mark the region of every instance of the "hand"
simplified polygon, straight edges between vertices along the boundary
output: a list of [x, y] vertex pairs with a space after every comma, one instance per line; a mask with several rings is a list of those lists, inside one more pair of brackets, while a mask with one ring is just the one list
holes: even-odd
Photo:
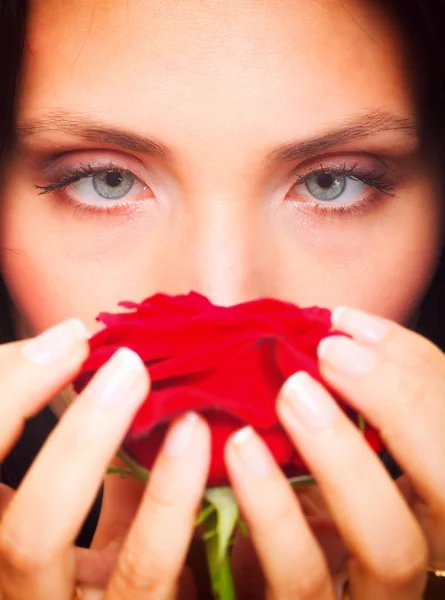
[[[280, 420], [311, 470], [349, 552], [348, 567], [351, 600], [419, 600], [425, 587], [427, 565], [442, 570], [445, 566], [445, 471], [442, 466], [445, 453], [445, 356], [439, 349], [420, 336], [389, 321], [349, 309], [334, 312], [334, 327], [351, 335], [353, 340], [337, 335], [322, 342], [319, 351], [321, 373], [326, 384], [379, 430], [387, 447], [404, 471], [405, 476], [394, 482], [355, 426], [340, 409], [326, 389], [305, 374], [292, 377], [283, 388], [277, 406]], [[305, 517], [302, 507], [263, 443], [255, 433], [248, 429], [236, 434], [226, 446], [226, 459], [233, 487], [245, 516], [266, 580], [268, 599], [333, 600], [336, 596], [326, 557]]]
[[[107, 585], [94, 596], [109, 600], [152, 598], [164, 600], [174, 598], [192, 533], [194, 521], [206, 481], [209, 459], [209, 431], [204, 422], [196, 416], [187, 416], [172, 425], [143, 495], [142, 501], [127, 536], [118, 540], [112, 549], [96, 550], [75, 549], [73, 542], [99, 490], [105, 470], [119, 447], [133, 417], [150, 389], [145, 367], [135, 353], [125, 349], [115, 353], [63, 415], [15, 493], [2, 485], [0, 495], [0, 596], [1, 600], [49, 600], [72, 600], [81, 567], [85, 576], [93, 576], [94, 567], [100, 563], [111, 571]], [[88, 352], [87, 335], [78, 321], [70, 320], [51, 329], [33, 340], [0, 345], [0, 459], [4, 457], [20, 433], [24, 420], [34, 414], [76, 376]]]

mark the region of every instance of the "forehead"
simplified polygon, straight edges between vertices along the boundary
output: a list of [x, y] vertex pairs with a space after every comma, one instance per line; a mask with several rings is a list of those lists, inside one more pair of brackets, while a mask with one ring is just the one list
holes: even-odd
[[218, 132], [241, 122], [247, 131], [256, 130], [261, 122], [266, 137], [268, 128], [287, 138], [286, 129], [298, 123], [298, 133], [303, 136], [312, 132], [315, 118], [320, 127], [344, 119], [345, 114], [354, 114], [384, 107], [403, 116], [412, 110], [404, 53], [396, 25], [379, 3], [369, 0], [313, 0], [306, 2], [298, 0], [142, 0], [32, 0], [28, 31], [29, 51], [26, 58], [21, 108], [24, 117], [66, 108], [90, 114], [105, 115], [120, 124], [140, 130], [146, 122], [152, 134], [172, 139], [191, 118], [199, 123], [207, 134], [214, 126]]

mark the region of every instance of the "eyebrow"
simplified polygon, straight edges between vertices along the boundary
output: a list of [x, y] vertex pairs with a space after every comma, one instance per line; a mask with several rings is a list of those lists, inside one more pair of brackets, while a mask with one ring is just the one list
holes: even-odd
[[420, 133], [414, 121], [409, 118], [400, 117], [388, 112], [376, 110], [348, 121], [340, 126], [329, 130], [313, 138], [294, 143], [285, 144], [270, 153], [266, 159], [266, 163], [276, 163], [287, 162], [319, 154], [336, 147], [350, 143], [366, 137], [389, 131], [402, 131], [418, 146], [420, 142]]
[[[270, 165], [288, 162], [320, 154], [338, 146], [347, 144], [369, 136], [388, 131], [401, 131], [405, 133], [418, 145], [420, 135], [417, 127], [413, 119], [398, 116], [385, 111], [376, 110], [349, 120], [337, 127], [327, 130], [312, 138], [284, 144], [275, 149], [266, 156], [265, 163]], [[90, 116], [81, 113], [69, 112], [53, 112], [42, 117], [19, 124], [16, 128], [18, 143], [32, 136], [47, 131], [53, 131], [73, 135], [85, 141], [108, 144], [161, 159], [168, 160], [173, 159], [173, 152], [166, 146], [156, 141], [146, 137], [114, 126], [92, 120]]]
[[40, 118], [19, 124], [16, 128], [16, 135], [19, 143], [26, 139], [42, 132], [51, 131], [73, 135], [85, 141], [114, 145], [132, 151], [164, 159], [172, 159], [172, 152], [165, 146], [144, 136], [113, 126], [96, 122], [87, 115], [81, 113], [61, 112], [52, 112]]

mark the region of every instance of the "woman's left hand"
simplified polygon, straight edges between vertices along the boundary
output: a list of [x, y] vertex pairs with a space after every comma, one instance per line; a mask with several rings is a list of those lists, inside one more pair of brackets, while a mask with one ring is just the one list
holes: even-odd
[[[390, 321], [351, 309], [342, 308], [333, 313], [333, 326], [353, 337], [333, 336], [322, 341], [319, 347], [320, 367], [323, 379], [330, 388], [379, 430], [386, 446], [406, 474], [395, 483], [390, 477], [380, 460], [364, 440], [359, 430], [348, 418], [325, 388], [305, 374], [293, 375], [283, 388], [276, 406], [280, 420], [317, 481], [325, 501], [349, 552], [347, 567], [351, 600], [420, 600], [426, 584], [426, 568], [445, 569], [445, 355], [427, 339]], [[336, 594], [327, 560], [305, 516], [301, 505], [262, 441], [248, 428], [232, 436], [226, 448], [226, 461], [233, 487], [246, 521], [266, 579], [267, 597], [274, 600], [334, 600]]]

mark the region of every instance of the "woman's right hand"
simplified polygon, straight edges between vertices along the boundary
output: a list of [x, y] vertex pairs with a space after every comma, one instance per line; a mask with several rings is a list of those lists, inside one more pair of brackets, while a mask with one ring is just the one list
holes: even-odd
[[[44, 445], [16, 492], [0, 485], [0, 600], [73, 600], [77, 580], [75, 539], [101, 485], [105, 471], [119, 447], [134, 416], [149, 391], [148, 375], [140, 358], [129, 349], [119, 349], [99, 371], [90, 383], [65, 412]], [[104, 600], [172, 599], [176, 597], [178, 581], [184, 565], [207, 475], [210, 457], [210, 433], [204, 421], [195, 415], [187, 415], [172, 425], [154, 467], [137, 512], [121, 548], [103, 596]], [[39, 411], [76, 376], [88, 352], [88, 335], [79, 321], [72, 319], [54, 327], [34, 339], [0, 345], [0, 461], [4, 458], [20, 434], [25, 420]]]

